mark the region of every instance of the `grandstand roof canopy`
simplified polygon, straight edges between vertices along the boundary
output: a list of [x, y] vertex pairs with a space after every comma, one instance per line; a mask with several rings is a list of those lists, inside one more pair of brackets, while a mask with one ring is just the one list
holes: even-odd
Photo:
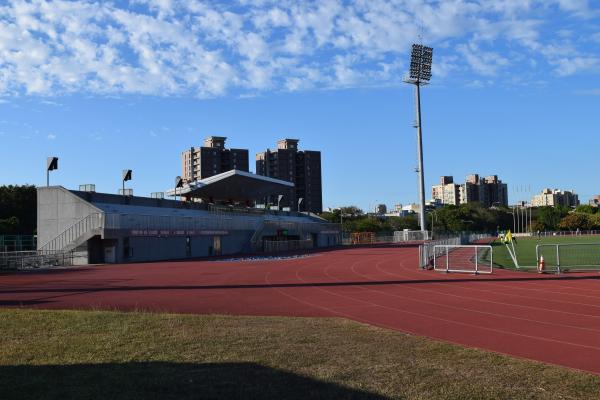
[[184, 185], [183, 188], [171, 189], [166, 192], [169, 196], [181, 195], [191, 198], [242, 201], [263, 199], [267, 196], [272, 195], [287, 194], [295, 185], [291, 182], [285, 181], [238, 170], [231, 170], [226, 172]]

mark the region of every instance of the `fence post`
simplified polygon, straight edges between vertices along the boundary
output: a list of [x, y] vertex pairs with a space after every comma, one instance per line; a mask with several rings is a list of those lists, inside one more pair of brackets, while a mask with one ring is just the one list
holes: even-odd
[[474, 247], [475, 251], [475, 274], [478, 274], [478, 246]]
[[558, 245], [556, 245], [556, 249], [557, 263], [557, 272], [560, 273], [560, 249], [559, 251], [560, 246]]
[[445, 246], [446, 254], [446, 271], [448, 274], [449, 270], [449, 250], [448, 246]]

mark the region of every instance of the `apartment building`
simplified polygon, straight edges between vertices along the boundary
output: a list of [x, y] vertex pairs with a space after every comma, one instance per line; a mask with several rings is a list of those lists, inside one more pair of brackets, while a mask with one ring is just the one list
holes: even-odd
[[[282, 198], [279, 207], [288, 207], [292, 210], [307, 211], [318, 213], [322, 213], [322, 188], [321, 165], [321, 153], [318, 151], [298, 150], [299, 139], [283, 139], [277, 142], [276, 150], [267, 150], [256, 155], [256, 174], [294, 182], [295, 188], [291, 194]], [[271, 204], [278, 204], [278, 198], [269, 198], [265, 200]]]
[[181, 156], [182, 166], [182, 179], [187, 182], [192, 182], [206, 178], [235, 169], [242, 171], [249, 172], [249, 153], [247, 149], [229, 149], [225, 148], [226, 137], [215, 136], [211, 136], [206, 138], [202, 147], [192, 147], [188, 150], [184, 151]]
[[579, 200], [578, 195], [571, 191], [566, 191], [557, 189], [551, 190], [553, 189], [545, 188], [541, 194], [535, 195], [532, 199], [532, 207], [538, 207], [549, 206], [554, 207], [560, 205], [568, 207], [575, 207], [580, 204]]
[[452, 176], [442, 176], [440, 180], [440, 184], [432, 186], [432, 198], [439, 201], [445, 205], [456, 205], [460, 204], [460, 200], [461, 186], [454, 183]]
[[461, 184], [455, 183], [452, 176], [445, 176], [441, 177], [440, 184], [432, 186], [432, 197], [444, 205], [454, 205], [478, 202], [486, 207], [499, 206], [508, 206], [508, 188], [506, 184], [499, 180], [497, 175], [489, 176], [482, 178], [477, 174], [467, 175], [465, 183]]

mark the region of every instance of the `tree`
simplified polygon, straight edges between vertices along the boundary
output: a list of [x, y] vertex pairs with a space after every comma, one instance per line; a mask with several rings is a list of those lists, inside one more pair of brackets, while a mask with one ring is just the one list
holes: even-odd
[[589, 214], [581, 213], [574, 213], [569, 214], [562, 219], [558, 225], [559, 229], [574, 231], [578, 229], [583, 230], [588, 230], [592, 225], [591, 220]]
[[544, 227], [540, 230], [552, 231], [556, 229], [561, 219], [567, 215], [569, 210], [566, 208], [559, 206], [555, 207], [546, 206], [538, 208], [537, 218], [538, 226]]
[[590, 225], [591, 229], [595, 229], [596, 230], [600, 229], [600, 213], [596, 213], [592, 215], [590, 215]]
[[[7, 186], [0, 186], [0, 219], [5, 221], [0, 227], [0, 234], [31, 234], [35, 233], [37, 221], [37, 196], [36, 187], [29, 185], [17, 186], [9, 185]], [[17, 225], [14, 226], [15, 221]]]
[[419, 223], [415, 214], [411, 214], [403, 217], [389, 217], [388, 222], [391, 231], [401, 231], [405, 229], [414, 230], [419, 230]]
[[579, 213], [592, 214], [596, 214], [598, 209], [599, 208], [589, 205], [581, 205], [576, 207], [575, 212]]
[[382, 230], [381, 225], [378, 220], [371, 218], [364, 218], [359, 221], [356, 226], [356, 231], [359, 232], [378, 232]]
[[343, 207], [340, 207], [339, 209], [343, 215], [344, 218], [355, 218], [363, 216], [364, 214], [363, 210], [355, 206], [347, 206]]
[[18, 230], [19, 226], [19, 220], [18, 218], [14, 216], [6, 219], [0, 219], [0, 232], [4, 234], [16, 234]]

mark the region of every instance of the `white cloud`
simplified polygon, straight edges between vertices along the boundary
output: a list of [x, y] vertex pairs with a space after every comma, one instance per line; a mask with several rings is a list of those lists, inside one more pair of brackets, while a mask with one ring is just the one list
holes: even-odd
[[471, 44], [458, 46], [457, 50], [463, 55], [465, 60], [473, 70], [484, 76], [495, 76], [500, 68], [507, 66], [509, 62], [507, 59], [496, 53], [483, 51], [478, 48], [474, 43], [469, 43]]
[[571, 58], [561, 58], [556, 61], [556, 65], [555, 72], [560, 76], [566, 76], [575, 74], [580, 72], [591, 71], [600, 71], [600, 57], [573, 57]]
[[47, 139], [50, 140], [54, 140], [58, 137], [54, 134], [51, 133], [47, 135]]
[[[439, 79], [466, 72], [483, 76], [498, 76], [518, 61], [497, 48], [510, 48], [514, 54], [528, 52], [529, 64], [540, 70], [540, 61], [546, 61], [560, 76], [595, 70], [594, 55], [579, 51], [572, 26], [549, 27], [545, 18], [558, 10], [565, 19], [574, 18], [581, 23], [599, 11], [586, 0], [443, 0], [430, 2], [373, 0], [303, 2], [264, 0], [249, 0], [202, 2], [194, 0], [132, 0], [128, 2], [83, 0], [8, 0], [0, 9], [0, 97], [23, 94], [50, 95], [79, 92], [103, 95], [120, 94], [219, 96], [234, 92], [239, 96], [270, 90], [295, 90], [393, 84], [401, 80], [410, 45], [422, 33], [424, 41], [435, 45], [434, 72]], [[599, 33], [591, 38], [600, 43]], [[463, 66], [459, 62], [458, 55], [464, 59]]]
[[568, 12], [571, 12], [579, 16], [584, 17], [588, 16], [591, 12], [589, 7], [588, 0], [556, 0], [556, 1], [561, 9]]
[[600, 96], [600, 88], [591, 88], [593, 89], [588, 89], [575, 91], [575, 94], [582, 95], [596, 96]]

